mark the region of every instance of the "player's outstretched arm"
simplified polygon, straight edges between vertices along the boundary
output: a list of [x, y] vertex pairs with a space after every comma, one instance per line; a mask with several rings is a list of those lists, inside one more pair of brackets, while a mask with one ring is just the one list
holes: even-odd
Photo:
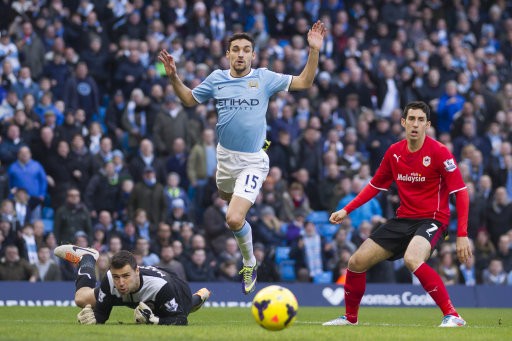
[[318, 65], [319, 57], [319, 52], [323, 44], [323, 41], [326, 34], [326, 29], [324, 25], [321, 21], [317, 21], [308, 32], [308, 36], [307, 36], [309, 47], [309, 53], [307, 62], [303, 70], [299, 76], [294, 76], [290, 85], [290, 90], [301, 90], [309, 88], [313, 83], [313, 82]]
[[180, 99], [184, 106], [193, 106], [199, 103], [192, 97], [192, 90], [185, 85], [178, 76], [177, 71], [176, 65], [174, 59], [170, 53], [164, 49], [160, 51], [158, 58], [163, 64], [167, 75], [174, 90], [176, 94]]

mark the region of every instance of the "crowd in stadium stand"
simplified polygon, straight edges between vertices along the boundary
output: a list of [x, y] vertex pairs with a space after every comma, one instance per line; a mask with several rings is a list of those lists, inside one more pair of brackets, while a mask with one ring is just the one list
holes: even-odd
[[[256, 66], [297, 76], [307, 57], [306, 33], [314, 21], [321, 20], [328, 29], [314, 86], [310, 90], [297, 93], [281, 92], [270, 100], [267, 118], [271, 171], [248, 217], [253, 227], [259, 281], [295, 281], [343, 284], [350, 255], [380, 223], [393, 216], [398, 203], [395, 191], [384, 192], [355, 212], [339, 226], [328, 224], [329, 213], [350, 201], [370, 179], [388, 146], [402, 138], [401, 109], [409, 100], [424, 100], [433, 111], [430, 134], [449, 147], [456, 157], [470, 195], [469, 235], [474, 245], [474, 257], [465, 264], [458, 264], [455, 254], [455, 223], [451, 224], [449, 235], [429, 260], [447, 284], [512, 284], [512, 2], [416, 0], [348, 1], [156, 0], [45, 0], [0, 1], [0, 122], [1, 126], [0, 163], [0, 280], [75, 280], [76, 267], [53, 256], [52, 250], [62, 242], [93, 247], [102, 253], [96, 267], [100, 276], [108, 269], [109, 257], [121, 249], [133, 250], [140, 264], [165, 266], [189, 281], [234, 281], [237, 277], [242, 257], [225, 221], [226, 203], [218, 197], [215, 184], [216, 111], [212, 102], [186, 109], [175, 96], [156, 54], [166, 48], [176, 60], [181, 78], [191, 89], [217, 68], [229, 68], [225, 57], [226, 41], [232, 33], [247, 31], [255, 37]], [[368, 272], [368, 282], [416, 282], [401, 261], [383, 262]], [[453, 207], [453, 222], [458, 217]]]

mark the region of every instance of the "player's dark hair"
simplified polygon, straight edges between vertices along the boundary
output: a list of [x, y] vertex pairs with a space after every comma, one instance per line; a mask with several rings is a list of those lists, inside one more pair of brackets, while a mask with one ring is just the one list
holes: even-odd
[[235, 40], [238, 40], [243, 39], [248, 40], [251, 44], [252, 50], [254, 50], [254, 43], [255, 45], [254, 39], [250, 34], [243, 32], [242, 33], [238, 33], [234, 34], [229, 38], [228, 43], [228, 51], [229, 51], [231, 47], [231, 43]]
[[431, 111], [429, 105], [422, 101], [413, 101], [409, 103], [405, 106], [405, 107], [402, 114], [402, 118], [406, 119], [407, 118], [407, 114], [410, 109], [419, 109], [423, 111], [426, 115], [427, 121], [430, 121], [430, 115]]
[[137, 267], [137, 262], [134, 256], [131, 252], [125, 250], [121, 250], [112, 257], [111, 262], [111, 268], [116, 269], [120, 269], [129, 264], [131, 268], [135, 270]]

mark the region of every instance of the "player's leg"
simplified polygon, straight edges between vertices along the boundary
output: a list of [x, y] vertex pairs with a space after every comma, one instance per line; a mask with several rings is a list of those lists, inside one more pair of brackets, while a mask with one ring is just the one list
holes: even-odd
[[73, 245], [62, 245], [57, 247], [56, 246], [54, 253], [59, 257], [65, 260], [78, 265], [78, 272], [76, 282], [75, 303], [77, 306], [82, 308], [89, 304], [94, 308], [96, 301], [94, 290], [96, 283], [95, 265], [99, 255], [98, 251], [91, 248], [84, 248]]
[[366, 285], [366, 271], [378, 263], [392, 256], [392, 252], [385, 249], [370, 238], [364, 242], [354, 254], [350, 257], [348, 267], [345, 286], [345, 300], [346, 314], [333, 320], [324, 323], [325, 326], [336, 325], [356, 325], [358, 322], [358, 311], [360, 303], [365, 291]]
[[[232, 192], [226, 215], [226, 219], [228, 227], [233, 233], [243, 257], [243, 266], [240, 272], [242, 276], [242, 290], [245, 295], [255, 290], [257, 268], [256, 264], [256, 260], [253, 253], [252, 232], [252, 227], [246, 220], [246, 215], [254, 202], [267, 175], [269, 170], [269, 162], [267, 154], [263, 152], [251, 154], [244, 153], [224, 155], [222, 150], [218, 151], [217, 185], [221, 198], [226, 198]], [[240, 165], [246, 167], [241, 169]]]
[[419, 228], [409, 244], [404, 255], [404, 262], [407, 267], [418, 279], [427, 293], [431, 296], [441, 310], [444, 316], [445, 316], [441, 325], [443, 327], [456, 327], [465, 325], [465, 321], [458, 314], [450, 299], [444, 283], [438, 273], [425, 262], [430, 256], [432, 249], [443, 234], [443, 230], [432, 222], [425, 224]]
[[202, 288], [192, 295], [192, 304], [191, 313], [195, 312], [200, 309], [203, 305], [209, 298], [211, 294], [211, 292], [206, 288]]

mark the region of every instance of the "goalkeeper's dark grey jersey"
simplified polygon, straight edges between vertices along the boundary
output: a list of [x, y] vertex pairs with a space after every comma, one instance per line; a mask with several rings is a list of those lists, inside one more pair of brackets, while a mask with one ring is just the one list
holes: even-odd
[[179, 278], [173, 273], [168, 272], [163, 269], [151, 266], [140, 266], [140, 288], [136, 292], [124, 295], [120, 294], [114, 285], [112, 274], [108, 271], [96, 293], [96, 306], [94, 311], [97, 323], [104, 323], [109, 317], [113, 306], [126, 306], [134, 308], [141, 302], [146, 303], [160, 320], [160, 324], [187, 324], [187, 317], [190, 311], [192, 303], [191, 292], [188, 284]]

